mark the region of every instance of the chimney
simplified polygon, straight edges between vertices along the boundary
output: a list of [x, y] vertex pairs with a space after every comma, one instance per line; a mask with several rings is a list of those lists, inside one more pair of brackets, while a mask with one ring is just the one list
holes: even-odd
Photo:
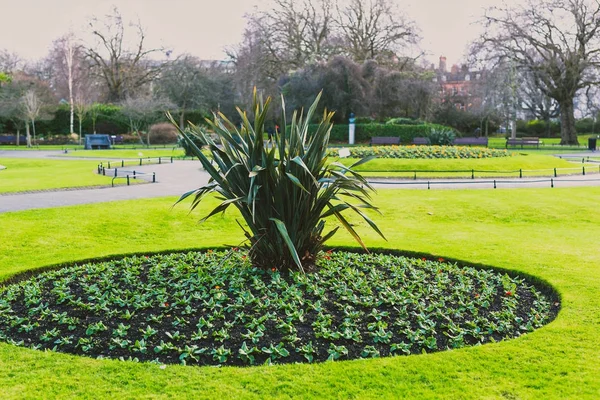
[[459, 68], [455, 63], [451, 68], [451, 73], [454, 75], [458, 74]]
[[445, 73], [446, 71], [446, 57], [444, 56], [440, 56], [439, 61], [439, 66], [440, 72]]

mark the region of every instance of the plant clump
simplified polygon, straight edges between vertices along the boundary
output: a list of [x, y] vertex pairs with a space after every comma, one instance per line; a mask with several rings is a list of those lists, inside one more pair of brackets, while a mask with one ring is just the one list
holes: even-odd
[[[371, 185], [352, 168], [369, 161], [372, 157], [365, 158], [348, 167], [338, 162], [327, 163], [327, 150], [333, 113], [325, 111], [317, 130], [311, 131], [309, 127], [319, 101], [320, 93], [304, 117], [301, 113], [294, 112], [288, 125], [285, 110], [285, 103], [282, 97], [281, 129], [268, 134], [272, 138], [265, 142], [267, 120], [271, 98], [263, 102], [254, 90], [252, 113], [237, 109], [242, 122], [239, 128], [221, 113], [206, 121], [218, 139], [214, 141], [204, 128], [190, 124], [189, 130], [180, 130], [182, 139], [210, 176], [208, 184], [184, 194], [179, 202], [193, 195], [192, 209], [196, 207], [207, 194], [216, 193], [222, 202], [202, 220], [225, 211], [231, 204], [238, 209], [246, 224], [244, 231], [249, 243], [249, 255], [253, 265], [264, 269], [275, 268], [279, 270], [296, 269], [304, 272], [316, 268], [316, 258], [326, 241], [334, 235], [338, 228], [325, 232], [325, 219], [333, 215], [362, 247], [367, 250], [360, 237], [343, 213], [350, 210], [366, 221], [378, 234], [383, 235], [364, 210], [378, 210], [370, 201]], [[210, 150], [210, 159], [194, 141], [198, 140]]]
[[235, 249], [231, 251], [197, 251], [149, 256], [131, 256], [117, 260], [77, 265], [43, 273], [23, 281], [0, 288], [0, 340], [16, 345], [101, 358], [196, 365], [252, 365], [268, 363], [317, 362], [441, 351], [518, 337], [544, 325], [556, 315], [558, 302], [524, 280], [490, 270], [461, 266], [443, 261], [381, 254], [362, 254], [339, 251], [327, 251], [319, 258], [320, 268], [313, 274], [252, 267], [246, 251]]

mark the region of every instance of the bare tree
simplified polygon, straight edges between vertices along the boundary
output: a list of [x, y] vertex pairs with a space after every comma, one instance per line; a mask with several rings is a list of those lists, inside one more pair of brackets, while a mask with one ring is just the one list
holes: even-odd
[[336, 51], [330, 39], [332, 28], [332, 0], [274, 0], [274, 7], [267, 11], [260, 12], [247, 16], [251, 28], [257, 33], [272, 59], [278, 63], [280, 67], [279, 74], [301, 68], [308, 63], [327, 59]]
[[488, 59], [510, 59], [518, 69], [531, 74], [536, 85], [542, 93], [556, 101], [560, 107], [561, 127], [561, 144], [578, 144], [575, 128], [574, 107], [574, 99], [580, 90], [598, 83], [597, 69], [600, 64], [600, 31], [600, 2], [596, 0], [528, 0], [525, 5], [514, 7], [495, 7], [487, 10], [484, 18], [486, 31], [479, 42], [479, 50], [484, 50]]
[[31, 136], [29, 128], [29, 122], [31, 122], [33, 130], [33, 143], [36, 143], [36, 138], [35, 121], [40, 114], [42, 107], [42, 103], [39, 97], [33, 88], [27, 90], [24, 94], [21, 100], [26, 123], [27, 147], [31, 147], [32, 143]]
[[23, 61], [19, 55], [15, 53], [12, 53], [6, 50], [0, 50], [0, 72], [9, 73], [22, 69], [24, 65]]
[[547, 133], [549, 137], [551, 126], [551, 119], [556, 118], [560, 116], [560, 108], [557, 101], [544, 93], [535, 82], [535, 78], [528, 72], [521, 73], [521, 83], [518, 88], [520, 101], [523, 108], [534, 118], [542, 120], [546, 123]]
[[93, 36], [96, 40], [96, 44], [85, 48], [87, 56], [91, 62], [95, 72], [105, 83], [108, 91], [107, 100], [115, 102], [123, 100], [128, 96], [133, 96], [144, 85], [150, 82], [159, 74], [162, 63], [148, 60], [148, 55], [159, 53], [164, 50], [160, 48], [146, 48], [145, 41], [146, 37], [144, 29], [139, 21], [131, 25], [137, 32], [134, 49], [126, 49], [125, 29], [122, 17], [117, 8], [113, 8], [113, 14], [105, 16], [104, 21], [94, 17], [89, 24]]
[[81, 47], [77, 39], [74, 34], [71, 32], [54, 41], [52, 48], [46, 60], [48, 64], [52, 65], [53, 76], [51, 77], [54, 89], [59, 98], [64, 98], [61, 90], [63, 86], [67, 90], [64, 94], [68, 99], [70, 111], [69, 128], [70, 133], [74, 133], [75, 95], [75, 85], [78, 83], [79, 79], [87, 69], [82, 66], [83, 56]]
[[179, 115], [180, 128], [184, 130], [186, 110], [207, 109], [211, 96], [215, 96], [214, 87], [208, 73], [208, 69], [201, 66], [200, 60], [189, 55], [185, 55], [166, 65], [160, 77], [157, 81], [157, 92], [168, 99], [178, 107]]
[[11, 82], [7, 84], [2, 89], [0, 93], [0, 116], [11, 120], [19, 128], [22, 124], [26, 127], [27, 141], [27, 145], [32, 146], [31, 137], [28, 123], [32, 123], [35, 142], [35, 121], [41, 119], [51, 119], [55, 102], [51, 92], [47, 84], [32, 76], [16, 70], [11, 76]]
[[[129, 120], [130, 129], [138, 135], [141, 144], [150, 145], [150, 136], [148, 133], [148, 127], [152, 124], [157, 122], [162, 119], [166, 121], [165, 115], [165, 111], [176, 108], [170, 101], [160, 98], [155, 98], [148, 96], [140, 96], [138, 97], [132, 97], [128, 98], [121, 103], [122, 108], [121, 111]], [[146, 143], [143, 137], [144, 133], [146, 137]]]
[[415, 44], [418, 38], [415, 25], [397, 10], [389, 0], [351, 0], [346, 7], [337, 9], [336, 24], [342, 38], [345, 50], [353, 60], [360, 62], [370, 59], [390, 59], [397, 55], [400, 50], [408, 44]]

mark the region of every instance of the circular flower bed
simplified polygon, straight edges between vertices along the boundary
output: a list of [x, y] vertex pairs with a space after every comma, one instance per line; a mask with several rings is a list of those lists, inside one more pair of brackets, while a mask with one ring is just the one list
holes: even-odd
[[44, 273], [0, 289], [0, 339], [17, 345], [103, 358], [203, 365], [244, 365], [354, 359], [437, 351], [517, 337], [549, 322], [557, 314], [558, 304], [552, 295], [547, 295], [524, 280], [489, 270], [460, 266], [449, 262], [382, 254], [361, 254], [338, 251], [321, 254], [318, 272], [309, 274], [257, 270], [249, 265], [245, 251], [197, 251], [149, 256], [133, 256], [111, 261], [75, 265]]
[[[376, 156], [380, 158], [428, 159], [454, 159], [508, 157], [513, 154], [504, 149], [494, 149], [482, 147], [450, 146], [416, 146], [397, 146], [353, 147], [349, 148], [350, 152], [350, 157], [357, 158], [362, 158], [370, 156]], [[327, 155], [331, 157], [337, 157], [339, 154], [339, 149], [331, 149]]]

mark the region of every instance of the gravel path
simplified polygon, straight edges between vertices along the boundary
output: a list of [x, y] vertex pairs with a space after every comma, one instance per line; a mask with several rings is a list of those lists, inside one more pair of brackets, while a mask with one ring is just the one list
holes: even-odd
[[[209, 175], [201, 169], [199, 161], [189, 160], [177, 160], [171, 164], [136, 166], [135, 170], [141, 172], [156, 173], [157, 182], [137, 185], [99, 188], [71, 189], [0, 195], [0, 212], [6, 212], [40, 208], [44, 208], [142, 198], [149, 198], [173, 195], [177, 196], [194, 189], [208, 182]], [[375, 178], [369, 180], [377, 189], [454, 189], [474, 189], [537, 188], [589, 186], [600, 186], [600, 173], [552, 178], [518, 178], [452, 179], [428, 179], [406, 180]], [[36, 158], [59, 157], [60, 151], [0, 151], [0, 157]], [[577, 153], [578, 157], [596, 156], [596, 153]]]

